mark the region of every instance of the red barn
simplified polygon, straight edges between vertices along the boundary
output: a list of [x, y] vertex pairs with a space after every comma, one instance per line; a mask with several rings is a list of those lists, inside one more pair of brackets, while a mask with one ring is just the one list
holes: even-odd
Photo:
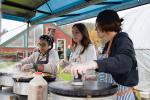
[[71, 36], [68, 34], [63, 32], [59, 27], [52, 24], [45, 24], [44, 27], [44, 34], [48, 34], [50, 31], [54, 29], [55, 31], [56, 32], [52, 35], [54, 35], [55, 45], [56, 46], [54, 46], [57, 51], [59, 49], [57, 48], [62, 48], [62, 49], [64, 53], [63, 58], [61, 59], [66, 59], [66, 51], [69, 45], [70, 46], [72, 42]]

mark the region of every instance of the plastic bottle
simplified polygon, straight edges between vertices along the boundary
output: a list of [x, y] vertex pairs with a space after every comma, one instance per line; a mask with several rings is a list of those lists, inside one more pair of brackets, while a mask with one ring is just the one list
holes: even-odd
[[48, 85], [46, 81], [42, 76], [42, 72], [37, 72], [36, 71], [35, 76], [29, 83], [29, 90], [28, 94], [29, 92], [28, 96], [28, 100], [47, 100], [47, 95], [48, 91], [47, 87], [48, 89]]

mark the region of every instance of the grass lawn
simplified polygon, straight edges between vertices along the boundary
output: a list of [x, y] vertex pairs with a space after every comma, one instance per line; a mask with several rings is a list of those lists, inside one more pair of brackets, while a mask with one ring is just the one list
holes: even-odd
[[9, 67], [15, 64], [17, 62], [0, 62], [0, 69], [4, 68]]

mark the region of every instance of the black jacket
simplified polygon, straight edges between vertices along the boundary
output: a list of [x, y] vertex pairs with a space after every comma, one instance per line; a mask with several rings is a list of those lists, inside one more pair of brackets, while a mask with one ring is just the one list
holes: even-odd
[[[138, 77], [137, 62], [135, 57], [135, 53], [132, 41], [125, 32], [119, 32], [114, 38], [112, 42], [112, 44], [110, 50], [110, 54], [108, 58], [102, 60], [98, 60], [95, 62], [97, 62], [99, 67], [96, 71], [108, 73], [110, 73], [116, 82], [121, 85], [128, 86], [132, 87], [133, 86], [137, 85], [138, 83], [139, 78]], [[106, 50], [108, 46], [108, 43], [106, 43], [106, 44], [103, 51], [107, 51]]]

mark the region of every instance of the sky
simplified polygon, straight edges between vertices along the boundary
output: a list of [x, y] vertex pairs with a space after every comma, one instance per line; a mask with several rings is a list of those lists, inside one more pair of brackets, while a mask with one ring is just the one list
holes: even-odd
[[[6, 29], [9, 31], [14, 29], [18, 27], [23, 25], [24, 24], [26, 23], [10, 20], [4, 19], [1, 20], [1, 26], [2, 24], [1, 30]], [[8, 25], [8, 23], [9, 23], [9, 24]]]

